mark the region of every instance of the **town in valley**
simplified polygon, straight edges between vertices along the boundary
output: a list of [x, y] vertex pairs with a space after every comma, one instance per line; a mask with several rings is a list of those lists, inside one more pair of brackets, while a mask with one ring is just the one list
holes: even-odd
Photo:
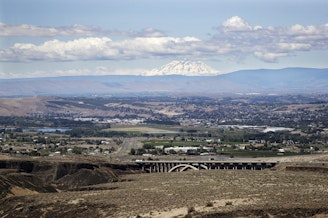
[[[0, 152], [18, 156], [26, 155], [32, 156], [65, 155], [75, 153], [82, 153], [88, 155], [100, 155], [111, 156], [120, 153], [123, 142], [127, 140], [135, 140], [134, 145], [126, 146], [124, 155], [132, 155], [154, 158], [159, 154], [165, 159], [165, 155], [188, 156], [204, 155], [211, 156], [215, 155], [231, 157], [239, 156], [254, 157], [323, 153], [327, 153], [328, 125], [328, 95], [286, 95], [282, 96], [274, 95], [248, 95], [244, 96], [237, 95], [233, 96], [204, 97], [200, 96], [114, 97], [110, 98], [98, 97], [91, 98], [83, 97], [67, 98], [41, 97], [37, 100], [46, 106], [43, 112], [38, 109], [31, 111], [17, 111], [17, 114], [24, 114], [24, 116], [1, 117]], [[29, 102], [20, 102], [25, 105]]]

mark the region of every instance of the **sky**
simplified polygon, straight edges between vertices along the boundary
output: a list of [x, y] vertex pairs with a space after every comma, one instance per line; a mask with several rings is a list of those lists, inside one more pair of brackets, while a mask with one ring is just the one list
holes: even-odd
[[276, 69], [290, 67], [328, 68], [328, 0], [219, 0], [55, 0], [0, 0], [0, 79], [86, 75], [135, 74], [138, 75], [176, 60], [201, 61], [222, 73], [246, 69]]

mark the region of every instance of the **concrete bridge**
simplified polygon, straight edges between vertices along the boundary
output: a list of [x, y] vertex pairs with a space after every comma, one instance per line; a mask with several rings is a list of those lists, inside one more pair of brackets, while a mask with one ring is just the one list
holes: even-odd
[[181, 161], [174, 161], [176, 160], [168, 161], [163, 161], [141, 160], [137, 160], [136, 163], [140, 166], [141, 170], [149, 173], [170, 172], [180, 172], [185, 171], [190, 169], [195, 170], [220, 170], [218, 169], [225, 170], [261, 170], [274, 167], [278, 162], [268, 162], [246, 161], [189, 161], [185, 160]]

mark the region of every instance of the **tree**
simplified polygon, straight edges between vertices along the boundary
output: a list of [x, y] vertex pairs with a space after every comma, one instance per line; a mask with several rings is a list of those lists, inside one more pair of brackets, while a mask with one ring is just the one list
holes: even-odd
[[72, 150], [72, 153], [77, 154], [82, 154], [83, 148], [78, 147], [74, 146]]
[[146, 153], [145, 149], [141, 148], [138, 148], [136, 152], [136, 155], [144, 155], [142, 154]]
[[131, 148], [130, 153], [130, 155], [136, 155], [136, 150], [133, 148]]

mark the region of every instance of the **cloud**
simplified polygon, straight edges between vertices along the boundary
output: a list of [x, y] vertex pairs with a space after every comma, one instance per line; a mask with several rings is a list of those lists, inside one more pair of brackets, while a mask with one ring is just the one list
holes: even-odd
[[2, 60], [7, 61], [19, 61], [23, 62], [30, 61], [42, 60], [51, 61], [71, 61], [80, 60], [97, 59], [101, 59], [101, 56], [107, 54], [108, 56], [112, 55], [116, 55], [115, 51], [109, 49], [105, 51], [107, 43], [111, 42], [111, 39], [105, 37], [101, 38], [84, 38], [66, 42], [55, 40], [47, 41], [40, 45], [29, 44], [21, 43], [17, 43], [11, 48], [0, 51], [0, 56]]
[[168, 58], [175, 59], [193, 57], [193, 59], [198, 58], [232, 58], [237, 60], [252, 56], [265, 62], [277, 62], [281, 58], [289, 56], [294, 56], [301, 52], [328, 50], [328, 24], [303, 26], [299, 24], [292, 25], [288, 27], [279, 27], [252, 25], [245, 20], [237, 16], [234, 16], [222, 22], [213, 37], [208, 39], [200, 39], [192, 36], [180, 37], [174, 37], [166, 36], [162, 31], [151, 28], [147, 28], [140, 31], [130, 31], [126, 32], [114, 31], [110, 33], [113, 35], [118, 34], [131, 36], [131, 38], [113, 40], [107, 36], [101, 37], [97, 36], [91, 37], [95, 34], [105, 33], [106, 31], [96, 27], [76, 25], [70, 27], [50, 28], [31, 26], [7, 26], [1, 23], [0, 28], [4, 28], [4, 32], [0, 31], [0, 34], [5, 35], [26, 34], [27, 31], [31, 36], [70, 35], [77, 35], [90, 36], [68, 41], [50, 40], [38, 45], [29, 43], [17, 43], [10, 47], [0, 50], [0, 61], [20, 62], [39, 61], [68, 61], [91, 60], [126, 60], [137, 59]]
[[127, 35], [137, 37], [164, 37], [167, 35], [162, 31], [157, 29], [151, 28], [146, 28], [140, 31], [135, 31], [137, 32], [133, 31], [125, 32], [126, 33], [121, 35]]
[[87, 37], [65, 42], [66, 41], [53, 40], [47, 41], [42, 44], [38, 45], [22, 43], [16, 43], [11, 48], [0, 50], [0, 60], [3, 61], [19, 62], [38, 61], [67, 61], [90, 60], [123, 60], [141, 58], [147, 58], [174, 55], [192, 55], [194, 51], [192, 46], [190, 44], [201, 41], [194, 37], [175, 38], [173, 37], [163, 37], [137, 38], [118, 41], [114, 41], [107, 37], [98, 38], [96, 37]]
[[303, 26], [299, 24], [296, 24], [289, 27], [273, 27], [271, 26], [265, 27], [257, 25], [252, 27], [248, 22], [237, 16], [235, 16], [226, 20], [218, 27], [218, 31], [211, 41], [211, 43], [223, 46], [230, 45], [230, 50], [224, 54], [237, 55], [240, 57], [245, 57], [251, 55], [265, 62], [276, 62], [279, 58], [294, 55], [298, 52], [321, 50], [326, 50], [328, 47], [328, 24]]
[[9, 25], [1, 23], [0, 24], [0, 36], [25, 36], [42, 37], [65, 36], [91, 36], [105, 33], [105, 31], [100, 28], [93, 26], [76, 25], [60, 27], [45, 27], [25, 24], [19, 25]]
[[103, 29], [99, 27], [95, 26], [81, 25], [76, 25], [57, 27], [51, 27], [30, 25], [26, 24], [18, 25], [8, 25], [0, 22], [0, 36], [4, 37], [17, 36], [43, 37], [68, 36], [95, 36], [104, 35], [119, 36], [142, 37], [162, 37], [167, 35], [164, 32], [153, 28], [146, 28], [139, 31], [129, 31], [109, 30]]
[[255, 58], [256, 56], [257, 58], [267, 62], [275, 62], [278, 58], [288, 56], [288, 53], [281, 53], [265, 52], [255, 51], [254, 54]]
[[20, 72], [4, 72], [0, 71], [0, 78], [10, 79], [19, 78], [25, 78], [46, 77], [50, 77], [71, 76], [80, 76], [101, 75], [141, 75], [149, 69], [138, 68], [128, 69], [130, 68], [122, 69], [112, 69], [102, 66], [98, 66], [97, 68], [91, 69], [86, 68], [76, 69], [56, 70], [52, 71], [50, 70], [44, 71]]
[[235, 16], [228, 19], [222, 23], [222, 30], [225, 32], [231, 32], [248, 31], [252, 29], [252, 28], [246, 21], [241, 18], [237, 16]]

